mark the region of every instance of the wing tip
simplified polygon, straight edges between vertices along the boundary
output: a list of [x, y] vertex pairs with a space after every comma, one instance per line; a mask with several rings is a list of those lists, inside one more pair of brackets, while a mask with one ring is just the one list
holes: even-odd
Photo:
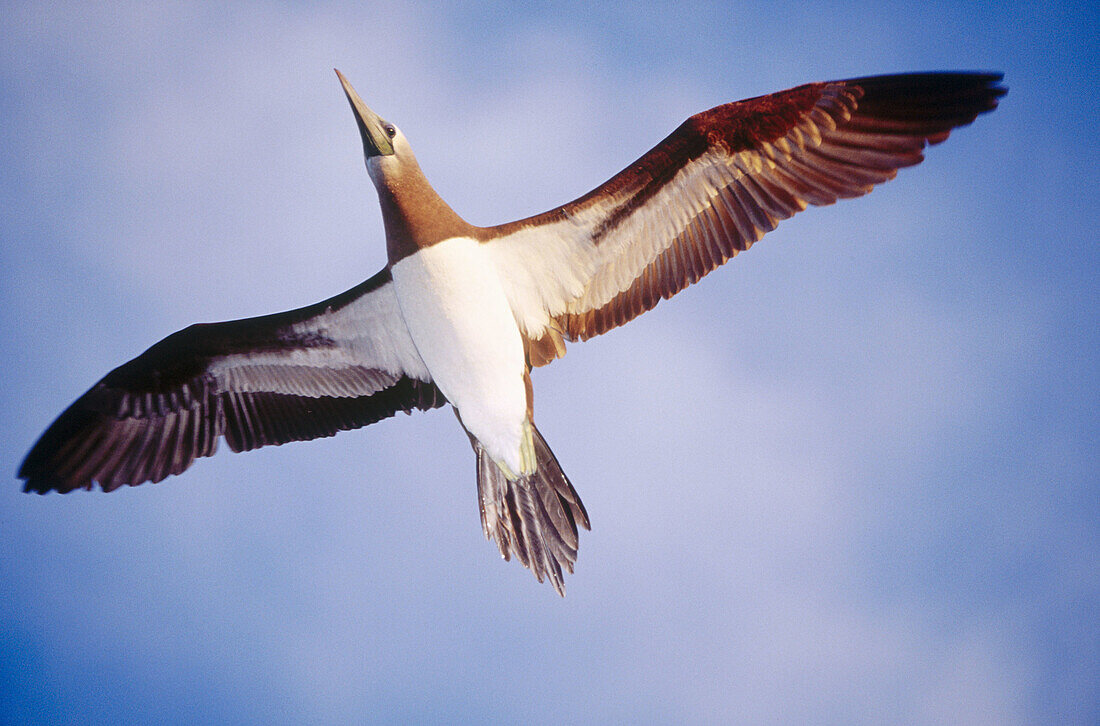
[[21, 471], [18, 477], [24, 480], [22, 489], [23, 493], [43, 496], [52, 492], [64, 494], [79, 488], [92, 489], [91, 481], [85, 486], [68, 486], [58, 478], [45, 475], [35, 474], [28, 475]]
[[855, 86], [861, 89], [865, 95], [860, 101], [861, 107], [873, 102], [873, 96], [880, 96], [895, 102], [900, 97], [926, 104], [933, 102], [948, 103], [974, 110], [976, 114], [991, 111], [1008, 92], [1008, 87], [1003, 85], [1004, 73], [999, 71], [935, 71], [868, 76], [841, 81], [844, 85]]
[[112, 491], [116, 487], [110, 488], [94, 479], [78, 480], [67, 478], [62, 474], [43, 466], [37, 466], [29, 461], [31, 457], [28, 454], [28, 461], [24, 462], [17, 474], [17, 479], [23, 479], [22, 492], [26, 494], [36, 494], [41, 496], [54, 492], [61, 494], [66, 494], [78, 490], [93, 491], [98, 483], [102, 491]]
[[27, 480], [23, 482], [22, 493], [27, 494], [35, 494], [43, 496], [52, 491], [54, 491], [54, 487], [42, 484], [33, 480]]

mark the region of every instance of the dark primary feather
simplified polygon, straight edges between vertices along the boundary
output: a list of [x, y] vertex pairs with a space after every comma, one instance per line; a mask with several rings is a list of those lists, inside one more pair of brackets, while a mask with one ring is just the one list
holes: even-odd
[[[813, 84], [717, 107], [692, 117], [632, 165], [585, 196], [541, 215], [492, 228], [470, 228], [436, 197], [435, 207], [416, 210], [430, 236], [449, 235], [457, 227], [489, 244], [523, 335], [528, 367], [543, 365], [565, 354], [565, 340], [583, 340], [624, 324], [713, 270], [799, 210], [866, 193], [904, 167], [920, 163], [924, 146], [945, 140], [950, 131], [995, 108], [1004, 91], [997, 73], [925, 73], [861, 78]], [[198, 457], [212, 455], [222, 435], [234, 451], [335, 434], [405, 411], [438, 407], [446, 402], [423, 368], [393, 297], [388, 269], [361, 285], [322, 303], [278, 315], [186, 328], [106, 376], [59, 417], [32, 448], [19, 471], [28, 492], [67, 491], [99, 485], [106, 491], [183, 472]], [[474, 437], [482, 528], [507, 560], [514, 556], [563, 594], [563, 570], [571, 572], [577, 555], [578, 527], [590, 528], [583, 504], [540, 434], [535, 430], [536, 472], [510, 480]], [[398, 234], [389, 244], [403, 255], [416, 248]], [[375, 351], [371, 330], [383, 341]], [[378, 311], [369, 300], [390, 306]]]
[[924, 73], [871, 77], [810, 84], [769, 95], [726, 104], [691, 117], [639, 160], [587, 195], [542, 215], [494, 228], [504, 234], [545, 225], [586, 225], [586, 239], [596, 246], [597, 266], [579, 298], [562, 301], [564, 312], [550, 310], [552, 326], [570, 340], [584, 340], [624, 324], [700, 278], [752, 244], [786, 218], [810, 205], [825, 205], [869, 192], [875, 185], [895, 177], [897, 169], [921, 162], [924, 145], [942, 142], [952, 130], [995, 108], [1005, 89], [999, 85], [1000, 73]]
[[67, 491], [99, 485], [105, 491], [149, 481], [156, 482], [187, 469], [195, 459], [213, 454], [222, 435], [233, 452], [333, 435], [339, 431], [358, 428], [403, 411], [435, 408], [447, 402], [434, 384], [352, 359], [315, 362], [305, 357], [311, 354], [325, 355], [340, 344], [320, 325], [310, 326], [390, 282], [387, 269], [358, 286], [321, 303], [284, 313], [222, 323], [193, 325], [162, 340], [141, 355], [109, 373], [58, 417], [29, 452], [19, 471], [27, 492]]

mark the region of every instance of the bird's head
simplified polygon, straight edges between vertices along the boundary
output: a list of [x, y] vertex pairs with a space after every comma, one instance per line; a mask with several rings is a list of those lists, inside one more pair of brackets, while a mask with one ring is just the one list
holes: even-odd
[[362, 139], [367, 167], [373, 176], [384, 167], [394, 163], [408, 151], [407, 143], [397, 127], [383, 119], [365, 104], [346, 78], [340, 71], [336, 71], [355, 116]]

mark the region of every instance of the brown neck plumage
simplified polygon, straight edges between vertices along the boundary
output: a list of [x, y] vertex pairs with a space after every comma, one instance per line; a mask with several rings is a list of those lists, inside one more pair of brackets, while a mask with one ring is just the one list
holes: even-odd
[[453, 237], [473, 235], [474, 229], [447, 205], [431, 186], [414, 158], [409, 155], [401, 158], [391, 158], [376, 183], [385, 226], [388, 259], [390, 266], [421, 249]]

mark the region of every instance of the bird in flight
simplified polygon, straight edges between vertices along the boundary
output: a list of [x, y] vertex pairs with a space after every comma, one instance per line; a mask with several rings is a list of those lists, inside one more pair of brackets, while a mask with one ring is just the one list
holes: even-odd
[[18, 473], [28, 492], [117, 489], [180, 474], [198, 458], [213, 455], [222, 436], [234, 452], [333, 435], [395, 415], [451, 405], [475, 452], [479, 506], [484, 535], [495, 542], [505, 560], [513, 556], [564, 595], [563, 570], [573, 572], [580, 528], [590, 529], [589, 515], [534, 422], [531, 371], [564, 355], [566, 342], [584, 341], [628, 322], [739, 254], [797, 211], [860, 195], [922, 160], [924, 146], [945, 141], [950, 131], [995, 108], [1004, 92], [1000, 74], [948, 72], [878, 76], [812, 84], [720, 106], [691, 117], [637, 161], [586, 195], [540, 215], [492, 227], [474, 227], [456, 214], [428, 183], [403, 132], [368, 108], [344, 76], [337, 71], [362, 137], [366, 165], [382, 206], [388, 262], [382, 270], [352, 289], [307, 307], [266, 316], [187, 327], [107, 374], [54, 421], [28, 453]]

